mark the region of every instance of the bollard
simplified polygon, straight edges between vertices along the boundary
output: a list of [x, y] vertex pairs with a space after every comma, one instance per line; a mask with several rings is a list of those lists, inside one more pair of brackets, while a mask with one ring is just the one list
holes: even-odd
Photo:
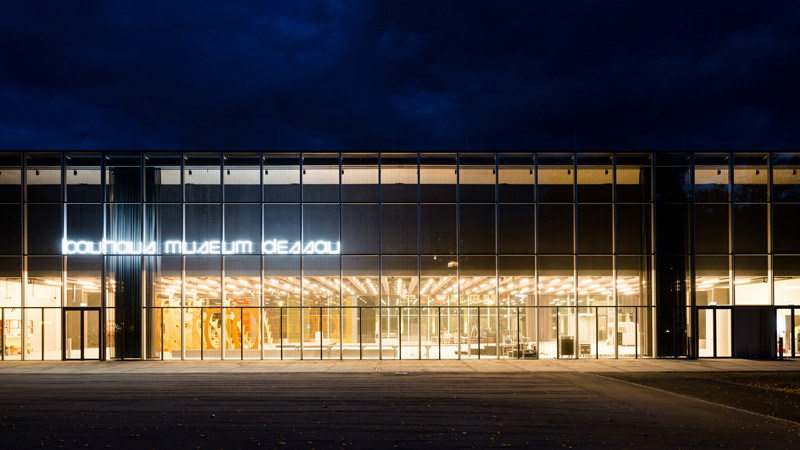
[[783, 353], [784, 355], [783, 340], [784, 339], [783, 337], [779, 337], [779, 349], [778, 347], [779, 353], [779, 360], [783, 360], [784, 358]]

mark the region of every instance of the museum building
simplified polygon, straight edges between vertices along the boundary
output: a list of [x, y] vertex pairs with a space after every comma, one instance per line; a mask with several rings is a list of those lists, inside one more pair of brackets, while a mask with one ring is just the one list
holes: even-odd
[[635, 152], [599, 153], [455, 153], [121, 152], [36, 152], [0, 152], [0, 340], [3, 360], [486, 359], [709, 357], [777, 358], [799, 356], [800, 303], [800, 153], [717, 153]]

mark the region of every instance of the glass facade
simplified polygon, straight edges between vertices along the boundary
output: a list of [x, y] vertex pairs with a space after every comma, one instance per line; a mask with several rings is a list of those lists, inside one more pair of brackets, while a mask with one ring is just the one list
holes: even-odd
[[800, 356], [800, 238], [795, 230], [800, 217], [800, 153], [478, 153], [114, 152], [0, 152], [0, 323], [3, 360], [126, 359], [482, 359], [705, 357], [751, 357]]

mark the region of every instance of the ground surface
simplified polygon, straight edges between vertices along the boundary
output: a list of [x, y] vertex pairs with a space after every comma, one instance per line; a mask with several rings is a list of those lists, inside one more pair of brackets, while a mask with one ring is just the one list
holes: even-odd
[[[0, 385], [0, 440], [4, 449], [27, 448], [236, 449], [287, 448], [323, 449], [442, 448], [569, 448], [645, 446], [649, 448], [799, 448], [800, 425], [729, 408], [664, 391], [678, 388], [695, 395], [709, 389], [696, 381], [733, 386], [718, 401], [744, 388], [726, 382], [666, 373], [611, 373], [596, 374], [573, 372], [509, 373], [381, 373], [359, 374], [301, 373], [104, 373], [26, 374], [5, 372]], [[656, 385], [661, 391], [629, 382]], [[750, 402], [762, 401], [755, 397], [748, 397]]]

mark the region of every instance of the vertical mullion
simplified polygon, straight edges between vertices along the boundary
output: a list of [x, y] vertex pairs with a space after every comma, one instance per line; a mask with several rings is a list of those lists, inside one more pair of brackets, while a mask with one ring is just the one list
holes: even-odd
[[342, 261], [342, 252], [341, 250], [342, 238], [342, 177], [344, 168], [343, 163], [343, 157], [341, 153], [339, 155], [339, 236], [339, 268], [338, 272], [339, 288], [338, 321], [338, 325], [339, 340], [338, 344], [339, 348], [339, 360], [343, 359], [343, 332], [341, 324], [343, 323], [342, 307], [343, 305], [343, 279], [342, 272], [343, 268]]
[[[220, 277], [220, 287], [221, 293], [220, 298], [221, 302], [220, 309], [221, 314], [220, 331], [220, 348], [221, 352], [220, 359], [225, 360], [227, 329], [227, 307], [226, 303], [227, 297], [226, 293], [225, 272], [225, 259], [222, 250], [219, 256], [221, 265], [221, 269], [219, 273]], [[224, 249], [224, 241], [226, 232], [225, 227], [225, 218], [224, 179], [225, 169], [224, 154], [220, 152], [218, 155], [218, 163], [220, 168], [219, 177], [219, 186], [220, 200], [218, 204], [220, 207], [220, 228], [221, 232], [220, 239], [222, 243], [221, 250]]]
[[[617, 161], [616, 152], [613, 154], [612, 167], [613, 210], [612, 237], [612, 297], [614, 320], [614, 329], [612, 333], [614, 345], [614, 358], [617, 359], [619, 358], [618, 350], [619, 346], [617, 342], [618, 316], [619, 318], [618, 309], [619, 309], [617, 291], [617, 260], [618, 256], [617, 248], [618, 242], [617, 237], [618, 221], [617, 176]], [[598, 357], [599, 359], [599, 338], [596, 342]], [[640, 287], [640, 297], [643, 291]], [[608, 324], [606, 327], [608, 332]]]
[[578, 176], [577, 169], [577, 161], [578, 157], [577, 153], [573, 153], [573, 293], [575, 305], [575, 317], [573, 322], [574, 326], [573, 349], [573, 358], [579, 359], [579, 332], [578, 328], [579, 324], [579, 310], [578, 287], [578, 253], [577, 244], [578, 222], [577, 193], [578, 187], [577, 180]]
[[300, 257], [300, 297], [299, 318], [300, 324], [299, 328], [300, 332], [299, 341], [300, 359], [303, 360], [304, 334], [304, 303], [305, 299], [304, 288], [304, 260], [303, 249], [305, 241], [304, 230], [304, 176], [305, 172], [304, 167], [304, 154], [300, 152], [299, 156], [300, 170], [300, 216], [301, 220], [300, 227], [301, 238]]
[[[495, 213], [494, 223], [495, 229], [495, 281], [494, 285], [495, 293], [495, 301], [494, 306], [496, 314], [495, 333], [495, 337], [496, 359], [500, 359], [500, 348], [501, 340], [500, 331], [501, 329], [499, 287], [500, 283], [499, 272], [499, 153], [495, 152], [494, 156], [495, 160], [495, 203], [494, 207]], [[535, 291], [538, 285], [534, 284]], [[509, 305], [510, 307], [510, 297], [509, 299]]]
[[[182, 268], [181, 271], [181, 300], [180, 305], [181, 323], [180, 327], [181, 345], [181, 360], [185, 360], [186, 356], [186, 335], [185, 330], [186, 300], [186, 258], [182, 251], [180, 256]], [[181, 198], [182, 242], [181, 249], [185, 249], [186, 234], [185, 187], [185, 155], [182, 151], [180, 154], [180, 170]], [[202, 331], [202, 310], [201, 312], [201, 333]], [[202, 347], [201, 352], [202, 355]]]
[[690, 282], [689, 286], [691, 294], [690, 297], [691, 325], [692, 337], [691, 342], [686, 342], [688, 354], [690, 345], [695, 358], [699, 358], [699, 331], [698, 316], [696, 306], [696, 193], [695, 172], [696, 168], [695, 153], [691, 153], [691, 160], [690, 169], [691, 191], [692, 195], [691, 202], [691, 220], [692, 224], [690, 232], [691, 236], [691, 246], [690, 250], [691, 254]]
[[[100, 181], [102, 217], [102, 239], [106, 238], [108, 230], [107, 227], [108, 211], [105, 171], [105, 156], [103, 152], [100, 153]], [[108, 301], [107, 290], [107, 273], [106, 266], [107, 258], [105, 255], [105, 247], [101, 251], [101, 279], [100, 283], [101, 295], [101, 311], [106, 306]], [[121, 361], [125, 359], [125, 355], [126, 339], [124, 331], [125, 327], [122, 327], [121, 339], [122, 345], [122, 351], [120, 357]], [[114, 307], [115, 319], [115, 324], [117, 319], [116, 313], [119, 307], [115, 301]], [[108, 313], [106, 308], [106, 313], [102, 319], [99, 327], [101, 330], [105, 321], [105, 317]], [[125, 320], [125, 308], [123, 307], [122, 312], [123, 324]], [[99, 358], [103, 359], [102, 350]]]
[[457, 337], [458, 359], [462, 359], [461, 340], [461, 329], [462, 325], [461, 316], [461, 282], [460, 273], [461, 269], [460, 264], [461, 263], [460, 226], [460, 175], [459, 171], [460, 167], [460, 153], [456, 153], [456, 162], [455, 166], [456, 176], [456, 217], [457, 233], [456, 237], [457, 245], [457, 283], [457, 296], [456, 300], [457, 314]]

